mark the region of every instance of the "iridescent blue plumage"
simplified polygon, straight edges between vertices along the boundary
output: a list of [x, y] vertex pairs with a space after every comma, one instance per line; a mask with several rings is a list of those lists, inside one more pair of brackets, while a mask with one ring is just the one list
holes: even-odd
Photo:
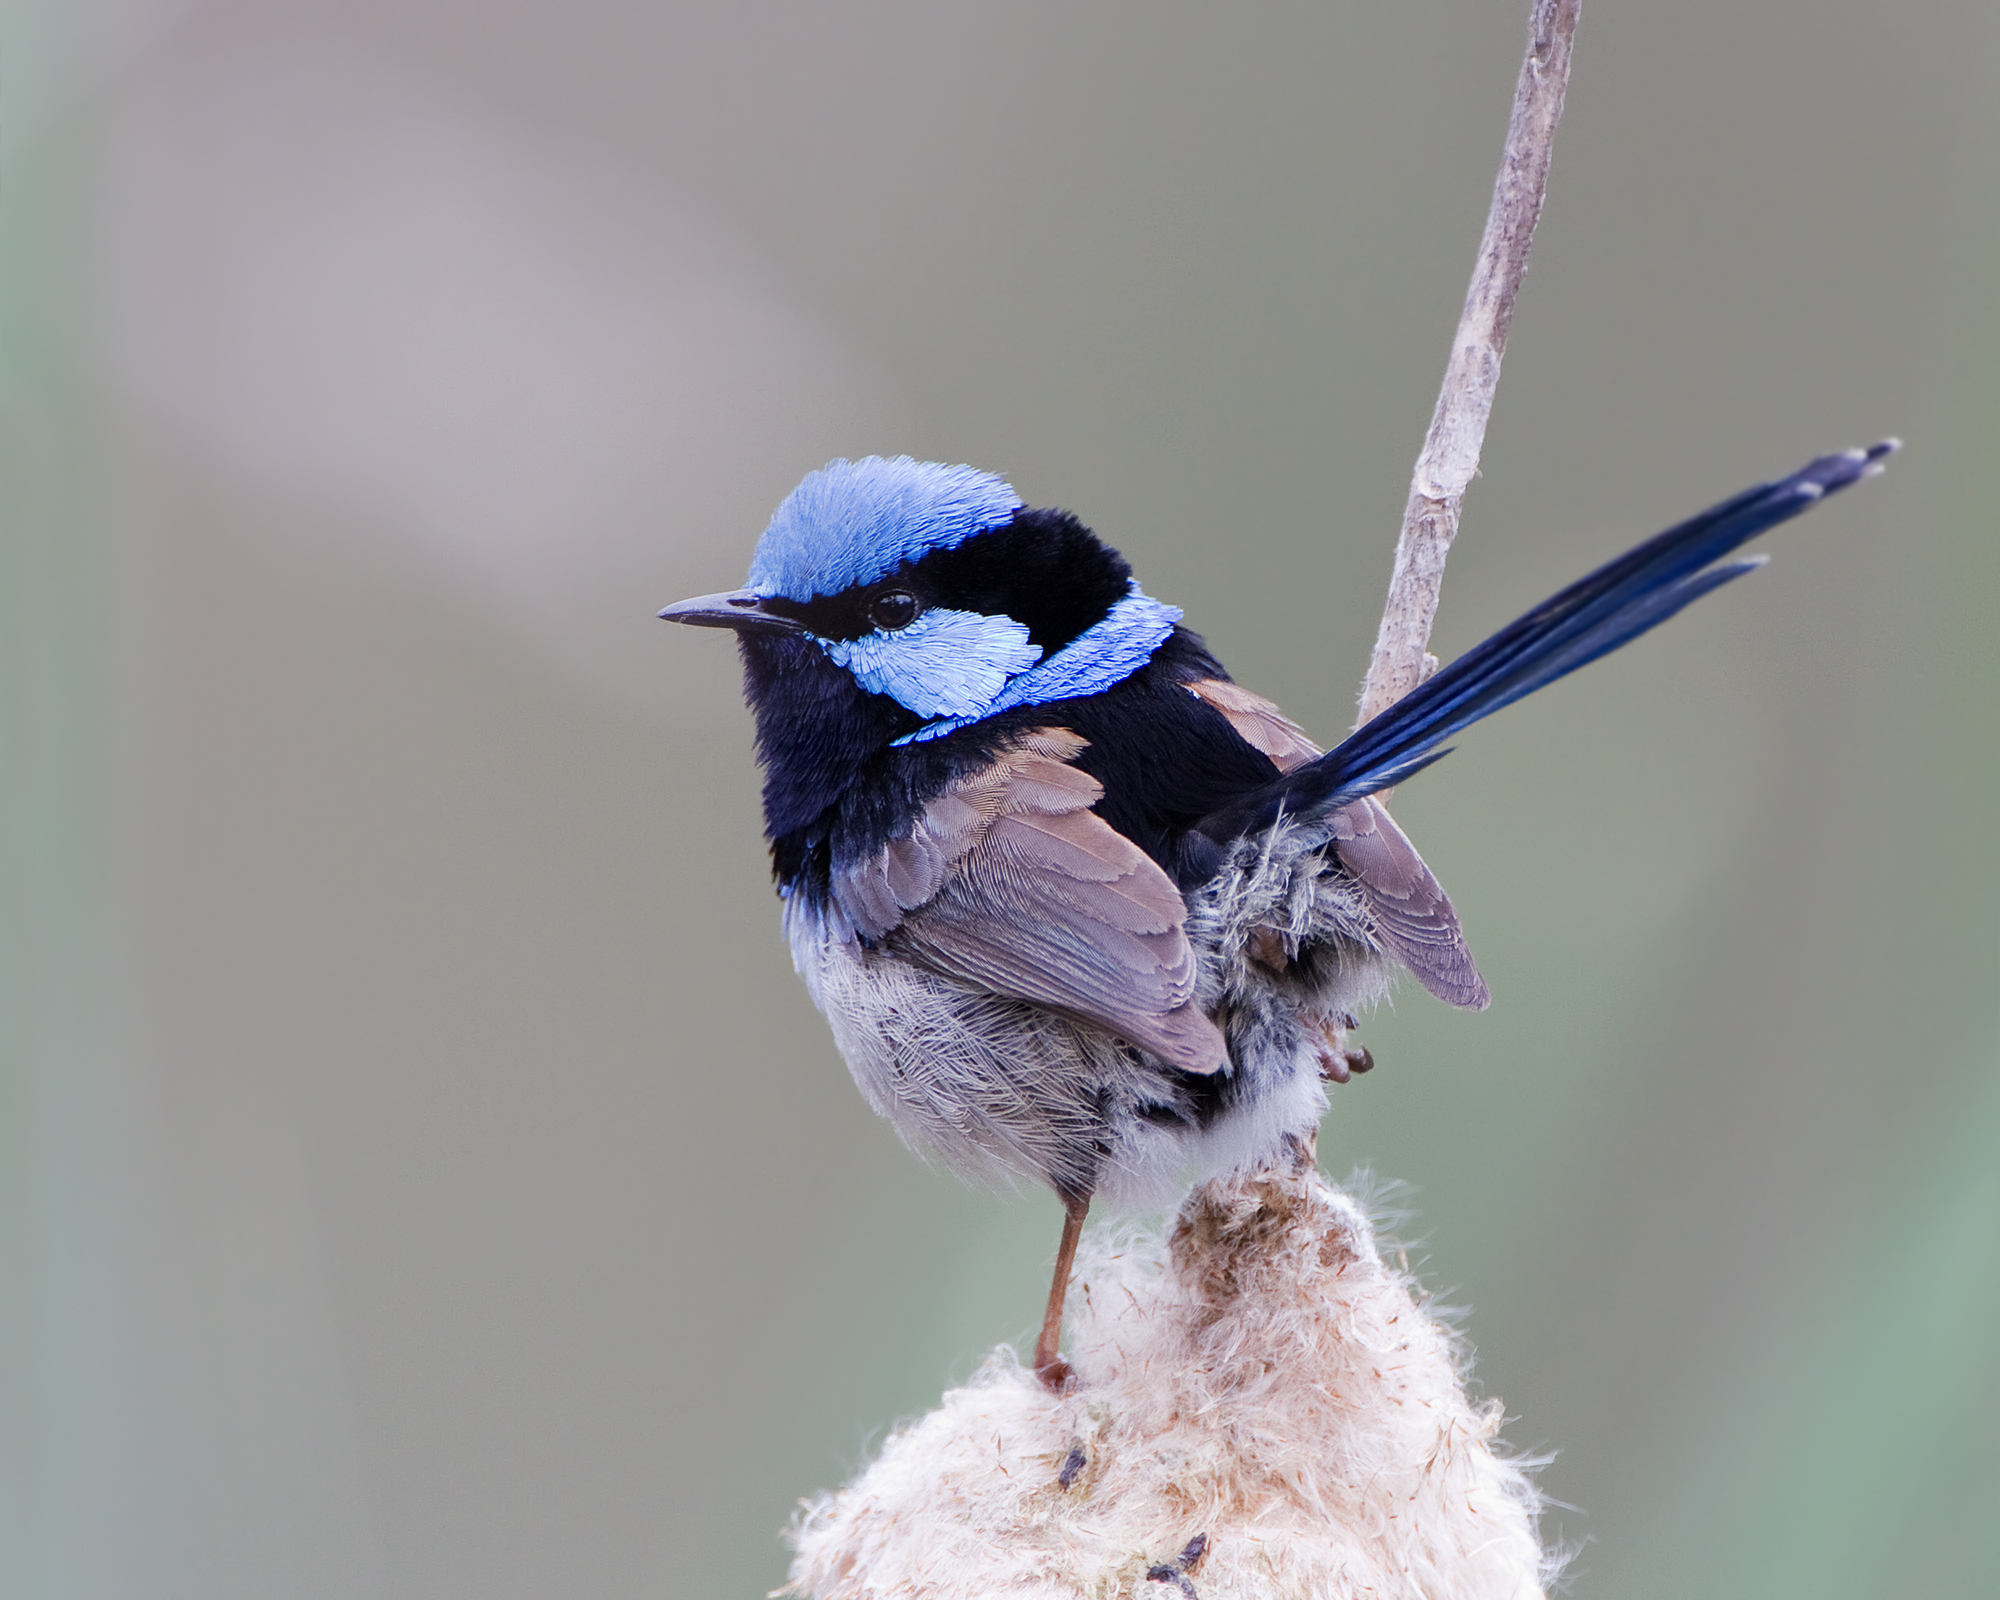
[[1762, 559], [1720, 561], [1750, 539], [1802, 513], [1827, 496], [1877, 472], [1897, 442], [1886, 441], [1866, 450], [1848, 450], [1820, 458], [1785, 478], [1754, 487], [1647, 541], [1565, 589], [1476, 646], [1323, 757], [1235, 804], [1203, 827], [1229, 833], [1267, 826], [1279, 815], [1331, 810], [1400, 782], [1445, 755], [1441, 743], [1474, 723], [1632, 641], [1707, 593], [1760, 567]]
[[1002, 478], [967, 466], [917, 462], [909, 457], [869, 457], [856, 461], [839, 459], [808, 475], [776, 510], [757, 546], [750, 571], [750, 586], [765, 594], [803, 601], [874, 581], [932, 551], [951, 549], [974, 535], [1008, 521], [1024, 502]]
[[1115, 604], [1107, 614], [1053, 656], [1033, 663], [997, 687], [978, 708], [947, 714], [897, 741], [899, 745], [935, 739], [1000, 712], [1103, 693], [1133, 674], [1171, 635], [1184, 613], [1142, 594], [1135, 583], [1130, 594]]
[[[950, 596], [930, 595], [912, 620], [857, 629], [852, 614], [809, 609], [801, 618], [829, 657], [869, 692], [890, 698], [926, 721], [897, 743], [929, 741], [1006, 710], [1104, 692], [1131, 674], [1168, 638], [1182, 613], [1147, 597], [1131, 582], [1121, 597], [1051, 652], [1032, 640], [1030, 628], [1005, 612], [935, 603]], [[1001, 478], [968, 467], [919, 462], [907, 457], [870, 457], [857, 461], [838, 460], [807, 476], [775, 513], [756, 549], [749, 576], [750, 590], [764, 600], [804, 605], [885, 584], [922, 587], [922, 570], [977, 537], [1009, 527], [1022, 507], [1020, 497]]]
[[874, 630], [858, 639], [821, 641], [830, 659], [852, 673], [859, 685], [873, 693], [886, 695], [920, 716], [949, 719], [930, 727], [957, 726], [990, 714], [1007, 688], [1041, 660], [1041, 651], [1030, 642], [1029, 629], [1011, 618], [948, 608], [929, 608], [901, 630]]
[[[759, 540], [746, 589], [680, 603], [662, 616], [738, 631], [764, 775], [766, 827], [793, 957], [865, 1096], [908, 1141], [972, 1176], [1038, 1178], [1064, 1201], [1070, 1246], [1093, 1195], [1133, 1204], [1167, 1198], [1176, 1180], [1261, 1159], [1316, 1125], [1330, 1083], [1371, 1065], [1346, 1034], [1401, 968], [1447, 1003], [1477, 1010], [1490, 1000], [1445, 892], [1375, 795], [1438, 759], [1456, 732], [1627, 642], [1758, 564], [1729, 556], [1750, 538], [1878, 469], [1889, 445], [1822, 458], [1788, 478], [1750, 490], [1633, 549], [1499, 631], [1324, 755], [1271, 703], [1234, 683], [1175, 609], [1143, 594], [1125, 561], [1067, 512], [1026, 509], [1004, 480], [967, 468], [895, 458], [835, 462], [805, 478]], [[1055, 1353], [1066, 1273], [1060, 1263], [1034, 1360], [1052, 1384], [1067, 1371]]]

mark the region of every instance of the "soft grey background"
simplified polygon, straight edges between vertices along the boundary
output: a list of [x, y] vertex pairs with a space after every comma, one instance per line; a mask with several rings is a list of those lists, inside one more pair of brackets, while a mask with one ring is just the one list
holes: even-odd
[[[0, 383], [4, 383], [5, 1081], [0, 1086], [0, 1586], [25, 1597], [751, 1595], [780, 1582], [789, 1509], [1036, 1316], [1058, 1215], [1050, 1199], [973, 1196], [915, 1164], [862, 1107], [784, 958], [759, 839], [755, 776], [727, 645], [652, 622], [665, 600], [736, 583], [771, 505], [827, 456], [888, 450], [978, 463], [1087, 518], [1258, 687], [1327, 738], [1349, 719], [1405, 488], [1477, 237], [1516, 67], [1526, 3], [673, 5], [616, 0], [14, 0], [0, 36]], [[1518, 1446], [1559, 1451], [1545, 1475], [1586, 1596], [1999, 1594], [2000, 1235], [1993, 458], [2000, 403], [2000, 15], [1979, 2], [1588, 3], [1550, 201], [1438, 630], [1447, 656], [1632, 539], [1821, 450], [1900, 431], [1912, 442], [1886, 478], [1770, 538], [1777, 563], [1653, 639], [1472, 734], [1397, 807], [1455, 897], [1498, 999], [1485, 1016], [1449, 1015], [1413, 989], [1365, 1030], [1381, 1070], [1337, 1094], [1322, 1159], [1409, 1183], [1425, 1279], [1458, 1306]]]

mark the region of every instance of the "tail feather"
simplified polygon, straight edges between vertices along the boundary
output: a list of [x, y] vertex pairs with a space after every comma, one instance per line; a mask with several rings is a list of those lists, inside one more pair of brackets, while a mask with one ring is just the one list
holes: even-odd
[[1449, 753], [1442, 742], [1492, 713], [1623, 646], [1702, 596], [1762, 565], [1764, 558], [1722, 559], [1759, 534], [1805, 511], [1828, 495], [1882, 470], [1881, 461], [1899, 446], [1891, 439], [1864, 450], [1849, 450], [1817, 459], [1789, 477], [1752, 488], [1649, 540], [1550, 598], [1463, 655], [1330, 751], [1204, 819], [1199, 831], [1221, 840], [1268, 827], [1282, 815], [1323, 815], [1404, 780]]

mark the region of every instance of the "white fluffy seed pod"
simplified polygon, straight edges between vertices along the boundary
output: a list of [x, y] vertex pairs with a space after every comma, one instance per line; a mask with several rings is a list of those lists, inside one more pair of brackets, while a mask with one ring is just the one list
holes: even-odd
[[818, 1600], [1071, 1600], [1264, 1600], [1268, 1597], [1422, 1597], [1426, 1600], [1539, 1600], [1547, 1563], [1534, 1530], [1539, 1499], [1522, 1465], [1495, 1452], [1501, 1405], [1467, 1400], [1453, 1333], [1424, 1310], [1408, 1279], [1382, 1262], [1364, 1212], [1302, 1159], [1295, 1170], [1241, 1173], [1204, 1184], [1182, 1205], [1165, 1250], [1108, 1250], [1100, 1237], [1073, 1290], [1069, 1356], [1079, 1380], [1069, 1395], [1052, 1397], [1004, 1346], [930, 1414], [897, 1432], [856, 1482], [807, 1506], [792, 1536], [798, 1552], [786, 1593]]

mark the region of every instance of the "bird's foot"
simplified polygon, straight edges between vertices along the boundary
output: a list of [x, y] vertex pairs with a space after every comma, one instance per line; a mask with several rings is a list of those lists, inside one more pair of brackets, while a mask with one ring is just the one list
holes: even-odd
[[1321, 1027], [1325, 1043], [1317, 1048], [1317, 1053], [1323, 1079], [1342, 1084], [1348, 1083], [1353, 1075], [1369, 1072], [1374, 1066], [1372, 1054], [1365, 1046], [1350, 1046], [1346, 1040], [1346, 1027], [1354, 1026], [1351, 1019], [1343, 1017], [1341, 1021], [1345, 1026], [1330, 1022]]
[[1060, 1398], [1074, 1391], [1078, 1382], [1074, 1369], [1059, 1355], [1052, 1355], [1046, 1361], [1039, 1363], [1035, 1369], [1035, 1375], [1054, 1397]]

